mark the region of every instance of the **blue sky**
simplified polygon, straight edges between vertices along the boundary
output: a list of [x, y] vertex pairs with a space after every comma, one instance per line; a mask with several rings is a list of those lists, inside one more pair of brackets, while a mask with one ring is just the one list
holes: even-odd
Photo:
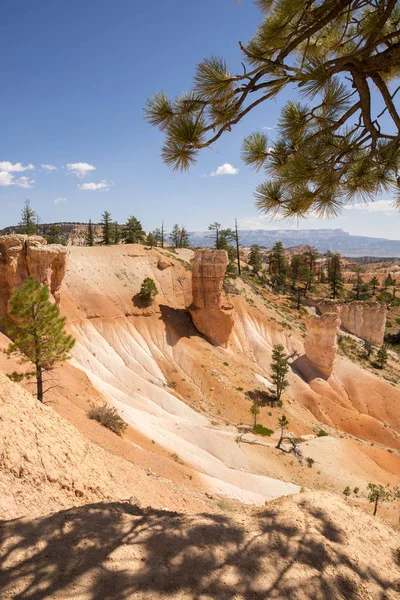
[[372, 205], [344, 211], [340, 218], [328, 221], [309, 219], [296, 223], [272, 222], [258, 214], [253, 203], [253, 190], [263, 178], [240, 162], [240, 148], [243, 137], [253, 130], [275, 127], [284, 98], [259, 107], [213, 148], [203, 152], [196, 166], [187, 174], [172, 173], [160, 160], [162, 135], [143, 120], [142, 110], [147, 97], [162, 89], [173, 96], [189, 88], [197, 61], [212, 54], [224, 56], [235, 70], [241, 58], [237, 42], [250, 38], [260, 19], [259, 11], [250, 0], [202, 0], [155, 0], [151, 2], [91, 0], [19, 0], [4, 7], [0, 24], [0, 49], [2, 60], [2, 93], [0, 115], [1, 136], [0, 159], [0, 227], [17, 223], [24, 200], [28, 197], [44, 222], [98, 220], [105, 208], [121, 223], [132, 213], [139, 218], [146, 229], [154, 229], [163, 217], [168, 228], [178, 221], [192, 230], [204, 230], [214, 220], [230, 227], [236, 215], [242, 228], [343, 228], [351, 233], [399, 239], [400, 235], [400, 213], [390, 209], [390, 197], [382, 197]]

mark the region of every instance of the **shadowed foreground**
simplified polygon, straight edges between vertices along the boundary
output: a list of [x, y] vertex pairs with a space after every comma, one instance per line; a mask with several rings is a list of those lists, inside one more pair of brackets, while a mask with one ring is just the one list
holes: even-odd
[[266, 509], [237, 515], [202, 515], [190, 516], [147, 508], [142, 509], [127, 503], [93, 504], [56, 513], [33, 520], [21, 519], [1, 523], [0, 534], [0, 597], [24, 599], [69, 599], [86, 600], [171, 598], [216, 599], [245, 599], [286, 598], [295, 600], [378, 599], [396, 599], [400, 591], [400, 570], [395, 557], [396, 533], [384, 523], [346, 505], [341, 499], [308, 493], [272, 502]]

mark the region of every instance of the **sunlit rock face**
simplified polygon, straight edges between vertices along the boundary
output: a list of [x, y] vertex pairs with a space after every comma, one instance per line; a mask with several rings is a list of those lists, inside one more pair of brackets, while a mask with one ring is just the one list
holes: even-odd
[[221, 346], [227, 345], [233, 326], [233, 307], [225, 302], [222, 292], [223, 282], [228, 262], [228, 256], [226, 250], [212, 250], [203, 249], [195, 251], [192, 261], [192, 294], [193, 300], [189, 310], [196, 329], [204, 335], [211, 343]]
[[48, 245], [45, 239], [39, 236], [29, 236], [19, 234], [0, 236], [0, 317], [6, 316], [8, 303], [14, 289], [27, 281], [30, 275], [39, 283], [47, 284], [55, 300], [58, 301], [58, 294], [65, 271], [66, 257], [66, 247], [59, 245]]
[[384, 339], [387, 309], [386, 305], [375, 302], [354, 301], [347, 304], [343, 304], [333, 300], [326, 300], [318, 304], [318, 309], [322, 314], [334, 312], [340, 316], [341, 322], [341, 327], [345, 330], [370, 343], [376, 346], [382, 346]]
[[306, 357], [315, 366], [318, 371], [326, 377], [329, 377], [332, 373], [335, 361], [337, 349], [337, 333], [340, 326], [340, 319], [338, 315], [334, 313], [327, 313], [322, 316], [311, 315], [306, 319], [307, 335], [304, 345]]

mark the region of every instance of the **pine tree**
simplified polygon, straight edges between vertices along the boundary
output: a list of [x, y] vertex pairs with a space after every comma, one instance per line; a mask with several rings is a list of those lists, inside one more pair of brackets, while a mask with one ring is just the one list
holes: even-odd
[[52, 224], [48, 229], [45, 235], [44, 236], [48, 244], [62, 244], [61, 229], [54, 224]]
[[153, 247], [157, 247], [158, 243], [156, 236], [155, 237], [154, 232], [149, 232], [146, 238], [146, 245], [150, 246], [151, 248]]
[[144, 244], [146, 239], [146, 234], [142, 226], [140, 221], [134, 216], [130, 216], [127, 221], [124, 227], [123, 236], [123, 240], [125, 244]]
[[313, 247], [305, 252], [303, 256], [305, 263], [307, 267], [308, 275], [307, 273], [306, 291], [310, 290], [315, 279], [315, 275], [317, 268], [317, 262], [319, 255], [317, 250]]
[[121, 242], [122, 235], [121, 231], [121, 227], [117, 221], [116, 221], [112, 223], [112, 243], [116, 245], [120, 244]]
[[151, 304], [156, 296], [158, 292], [157, 287], [153, 279], [148, 277], [143, 280], [139, 294], [139, 296], [143, 303], [147, 306]]
[[369, 283], [371, 287], [372, 291], [372, 293], [374, 296], [379, 285], [379, 281], [377, 277], [375, 275], [370, 281]]
[[341, 258], [339, 252], [331, 255], [329, 262], [328, 273], [328, 280], [331, 290], [331, 295], [333, 299], [336, 299], [343, 287], [343, 281], [341, 263]]
[[376, 355], [377, 366], [378, 365], [380, 369], [384, 368], [388, 361], [388, 355], [387, 348], [386, 344], [383, 344], [379, 349]]
[[374, 509], [373, 516], [375, 516], [377, 512], [378, 507], [378, 503], [381, 501], [389, 500], [392, 496], [390, 489], [380, 484], [369, 483], [367, 487], [369, 491], [368, 494], [368, 498], [369, 502], [374, 504]]
[[278, 449], [280, 449], [283, 441], [285, 432], [289, 426], [289, 422], [286, 416], [282, 415], [278, 420], [278, 425], [281, 430], [281, 433], [280, 438], [276, 447]]
[[240, 242], [238, 230], [237, 220], [235, 217], [235, 224], [234, 237], [236, 248], [236, 255], [238, 274], [240, 278], [241, 275], [241, 271], [240, 250]]
[[113, 238], [113, 224], [111, 218], [111, 213], [105, 210], [102, 216], [102, 245], [108, 245], [112, 244]]
[[173, 228], [169, 237], [174, 248], [186, 248], [190, 247], [189, 235], [185, 227], [183, 226], [180, 227], [178, 224], [175, 224]]
[[296, 299], [296, 308], [300, 310], [301, 298], [305, 296], [309, 288], [311, 279], [310, 270], [310, 266], [305, 257], [305, 255], [294, 255], [291, 260], [290, 265], [289, 273], [291, 280], [291, 287]]
[[255, 244], [251, 246], [248, 262], [253, 268], [253, 271], [256, 273], [262, 270], [262, 255], [260, 250], [260, 246], [257, 244]]
[[387, 287], [390, 287], [394, 285], [394, 282], [392, 277], [390, 273], [389, 273], [385, 279], [384, 282], [384, 289], [387, 289]]
[[261, 410], [259, 404], [256, 402], [254, 402], [251, 407], [250, 410], [250, 412], [253, 416], [254, 420], [253, 424], [253, 428], [254, 430], [257, 426], [257, 417], [260, 413]]
[[18, 224], [22, 234], [31, 235], [35, 235], [37, 232], [39, 218], [35, 210], [32, 209], [29, 200], [26, 200], [24, 204], [23, 208], [21, 212], [21, 219]]
[[268, 258], [268, 267], [271, 283], [275, 291], [280, 292], [284, 291], [286, 285], [286, 281], [289, 269], [288, 261], [286, 259], [284, 246], [282, 242], [277, 242], [273, 247]]
[[[264, 130], [245, 137], [242, 148], [244, 162], [257, 170], [265, 170], [267, 179], [256, 188], [256, 206], [267, 215], [291, 218], [315, 214], [319, 217], [337, 216], [340, 210], [359, 196], [369, 200], [388, 189], [397, 190], [398, 167], [400, 151], [400, 111], [395, 92], [399, 84], [399, 8], [397, 0], [296, 0], [256, 0], [262, 14], [257, 29], [246, 45], [239, 43], [242, 57], [232, 69], [222, 57], [212, 56], [201, 61], [197, 66], [192, 89], [170, 100], [164, 92], [156, 93], [146, 101], [145, 114], [150, 124], [159, 128], [165, 137], [162, 152], [163, 161], [174, 170], [187, 170], [195, 163], [201, 150], [213, 146], [254, 110], [275, 100], [278, 104], [281, 96], [285, 99], [272, 141]], [[396, 193], [395, 205], [400, 206], [400, 197]], [[379, 113], [371, 111], [371, 106], [379, 106]]]
[[91, 219], [89, 219], [88, 228], [87, 234], [86, 241], [87, 246], [94, 246], [95, 242], [94, 241], [94, 234], [93, 225]]
[[273, 347], [271, 369], [272, 373], [271, 378], [276, 390], [276, 399], [278, 402], [281, 400], [281, 396], [284, 390], [288, 387], [289, 383], [286, 377], [289, 370], [288, 360], [285, 357], [284, 347], [280, 344]]
[[362, 273], [365, 271], [361, 265], [357, 265], [354, 269], [354, 270], [356, 274], [356, 278], [353, 290], [354, 290], [356, 300], [360, 300], [360, 298], [364, 288], [364, 282], [362, 278]]
[[30, 277], [27, 282], [14, 290], [9, 303], [9, 315], [5, 322], [7, 334], [12, 340], [7, 350], [8, 355], [18, 355], [21, 359], [21, 363], [33, 363], [34, 371], [23, 374], [13, 373], [10, 377], [17, 381], [23, 378], [36, 377], [37, 399], [43, 403], [43, 397], [47, 390], [43, 389], [43, 374], [53, 369], [59, 363], [69, 359], [68, 355], [75, 342], [73, 337], [65, 333], [65, 317], [60, 317], [57, 305], [50, 302], [49, 297], [49, 290], [46, 285], [42, 285]]
[[219, 222], [214, 222], [208, 226], [208, 231], [213, 232], [205, 237], [210, 238], [214, 240], [214, 245], [216, 249], [222, 249], [219, 244], [220, 232], [222, 226]]

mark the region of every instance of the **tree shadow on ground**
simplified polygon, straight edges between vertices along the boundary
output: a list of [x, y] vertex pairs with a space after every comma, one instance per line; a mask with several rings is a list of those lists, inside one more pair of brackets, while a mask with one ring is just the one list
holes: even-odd
[[187, 310], [174, 308], [166, 305], [160, 305], [161, 319], [164, 323], [166, 328], [167, 343], [172, 347], [176, 345], [179, 340], [183, 338], [202, 337], [193, 325], [190, 315]]
[[358, 557], [351, 559], [346, 552], [346, 533], [331, 523], [327, 515], [304, 502], [299, 508], [295, 522], [287, 525], [280, 511], [268, 509], [254, 513], [250, 527], [245, 527], [227, 515], [202, 515], [190, 516], [148, 508], [141, 509], [128, 503], [99, 503], [71, 509], [32, 520], [27, 519], [2, 522], [0, 528], [0, 597], [35, 600], [76, 598], [88, 600], [109, 600], [170, 598], [263, 600], [267, 599], [314, 600], [361, 599], [366, 582], [372, 582], [382, 598], [394, 598], [399, 584], [393, 576], [389, 582], [372, 567], [361, 567]]

